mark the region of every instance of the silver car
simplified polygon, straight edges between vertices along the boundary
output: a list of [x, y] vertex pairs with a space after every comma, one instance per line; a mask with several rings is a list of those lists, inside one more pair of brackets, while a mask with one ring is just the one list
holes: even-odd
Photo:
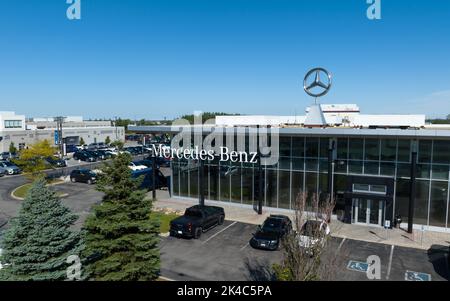
[[19, 174], [21, 173], [21, 169], [19, 167], [8, 161], [0, 161], [0, 168], [2, 168], [6, 170], [6, 174], [10, 175]]

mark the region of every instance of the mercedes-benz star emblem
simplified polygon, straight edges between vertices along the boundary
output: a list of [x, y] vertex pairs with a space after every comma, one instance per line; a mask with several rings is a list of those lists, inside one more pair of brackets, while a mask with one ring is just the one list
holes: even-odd
[[[305, 75], [303, 85], [305, 92], [309, 95], [315, 97], [320, 97], [326, 94], [329, 90], [331, 86], [332, 82], [331, 75], [328, 71], [323, 68], [317, 67], [319, 68], [314, 68], [312, 69]], [[327, 83], [323, 83], [321, 80], [320, 75], [322, 73], [325, 75], [327, 79]], [[314, 82], [313, 80], [309, 85], [308, 83], [309, 78], [314, 74], [315, 74]], [[313, 92], [312, 89], [313, 89], [316, 88], [315, 90], [320, 92]]]

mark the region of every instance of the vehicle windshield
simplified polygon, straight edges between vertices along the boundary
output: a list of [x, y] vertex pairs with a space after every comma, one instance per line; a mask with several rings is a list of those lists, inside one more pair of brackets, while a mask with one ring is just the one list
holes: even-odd
[[3, 162], [3, 165], [6, 166], [14, 166], [12, 163], [8, 162]]
[[193, 209], [187, 209], [185, 212], [185, 216], [198, 217], [202, 217], [201, 211]]
[[266, 232], [270, 232], [279, 231], [282, 221], [281, 219], [270, 218], [272, 219], [268, 219], [263, 223], [262, 230], [262, 231]]
[[319, 233], [320, 227], [320, 223], [318, 222], [306, 222], [303, 226], [302, 228], [301, 235], [312, 237], [313, 236], [317, 236]]

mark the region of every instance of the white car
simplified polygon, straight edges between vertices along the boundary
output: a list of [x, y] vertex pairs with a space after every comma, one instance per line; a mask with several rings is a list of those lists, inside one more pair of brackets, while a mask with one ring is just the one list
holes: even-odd
[[330, 228], [325, 221], [317, 220], [307, 220], [303, 225], [299, 233], [298, 234], [298, 238], [300, 247], [309, 249], [313, 250], [316, 244], [320, 244], [323, 248], [326, 240], [326, 236], [330, 235]]
[[141, 170], [149, 168], [148, 167], [144, 165], [138, 165], [133, 162], [131, 162], [128, 167], [132, 170], [134, 171]]

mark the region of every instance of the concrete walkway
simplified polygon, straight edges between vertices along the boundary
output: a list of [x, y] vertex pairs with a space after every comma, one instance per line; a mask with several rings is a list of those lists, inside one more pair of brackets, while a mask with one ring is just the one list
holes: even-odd
[[[427, 250], [434, 245], [450, 246], [450, 233], [443, 233], [439, 232], [414, 230], [413, 234], [409, 234], [403, 229], [393, 229], [387, 230], [380, 227], [372, 227], [361, 225], [347, 224], [333, 218], [331, 225], [332, 236], [363, 241], [380, 243], [399, 246], [423, 249]], [[251, 205], [245, 205], [212, 201], [206, 201], [207, 204], [221, 206], [225, 211], [226, 219], [229, 220], [252, 224], [259, 225], [271, 214], [284, 214], [293, 219], [293, 212], [289, 210], [263, 207], [263, 215], [258, 215]], [[198, 200], [177, 198], [171, 198], [166, 190], [159, 190], [157, 193], [157, 200], [154, 204], [155, 208], [183, 213], [185, 209], [193, 205], [198, 204]], [[151, 197], [151, 191], [148, 196]]]

